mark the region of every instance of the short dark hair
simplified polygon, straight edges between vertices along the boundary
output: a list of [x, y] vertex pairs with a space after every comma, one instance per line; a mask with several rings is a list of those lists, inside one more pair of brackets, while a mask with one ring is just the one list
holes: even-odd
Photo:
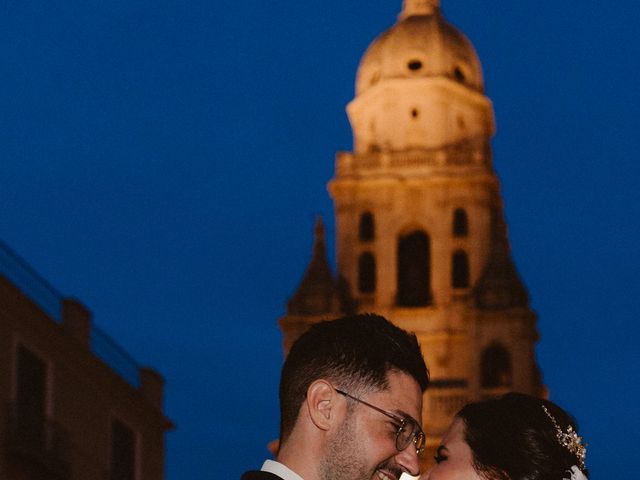
[[360, 314], [314, 324], [294, 343], [285, 361], [282, 371], [280, 386], [280, 408], [281, 412], [280, 441], [284, 442], [291, 432], [296, 422], [300, 408], [305, 398], [308, 387], [317, 379], [325, 378], [335, 382], [337, 386], [358, 393], [373, 389], [383, 390], [389, 387], [387, 375], [390, 371], [398, 371], [406, 373], [415, 379], [423, 392], [429, 383], [428, 371], [415, 335], [399, 328], [381, 316], [370, 314]]
[[538, 480], [560, 480], [566, 477], [572, 466], [580, 464], [576, 455], [560, 444], [556, 436], [557, 431], [552, 421], [542, 408], [544, 404], [564, 433], [570, 425], [577, 432], [577, 424], [569, 414], [553, 402], [528, 395], [516, 393], [510, 393], [500, 397], [466, 405], [457, 415], [465, 423], [465, 440], [473, 452], [473, 466], [482, 478], [494, 480], [513, 480], [517, 479]]

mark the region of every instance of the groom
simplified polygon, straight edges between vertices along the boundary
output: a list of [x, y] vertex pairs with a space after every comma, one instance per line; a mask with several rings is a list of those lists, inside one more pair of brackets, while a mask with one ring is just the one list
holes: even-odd
[[266, 460], [260, 471], [245, 472], [241, 480], [398, 480], [403, 472], [416, 476], [419, 472], [419, 455], [424, 447], [425, 437], [421, 428], [422, 394], [428, 385], [428, 372], [415, 336], [395, 326], [383, 317], [367, 313], [315, 324], [294, 343], [283, 366], [280, 385], [280, 447], [275, 461]]

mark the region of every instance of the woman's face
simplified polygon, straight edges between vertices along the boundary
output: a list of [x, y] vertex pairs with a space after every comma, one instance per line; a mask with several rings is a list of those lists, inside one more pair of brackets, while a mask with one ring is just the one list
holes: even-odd
[[436, 460], [436, 465], [422, 476], [420, 480], [482, 480], [473, 467], [472, 462], [473, 456], [470, 448], [464, 439], [465, 424], [461, 419], [456, 418], [445, 435], [442, 442], [437, 451]]

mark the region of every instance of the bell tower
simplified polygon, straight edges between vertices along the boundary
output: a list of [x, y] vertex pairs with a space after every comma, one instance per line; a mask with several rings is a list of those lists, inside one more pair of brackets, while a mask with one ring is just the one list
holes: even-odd
[[[330, 288], [326, 277], [317, 276], [318, 291], [326, 291], [326, 312], [310, 311], [307, 316], [300, 308], [300, 288], [294, 306], [281, 321], [286, 346], [311, 322], [334, 316], [337, 304], [344, 311], [374, 312], [385, 316], [401, 327], [416, 333], [431, 374], [432, 383], [425, 394], [423, 415], [429, 448], [435, 448], [453, 416], [466, 402], [513, 391], [544, 395], [534, 351], [537, 335], [535, 314], [529, 307], [527, 292], [512, 262], [498, 179], [493, 167], [490, 140], [495, 131], [493, 104], [485, 94], [481, 66], [473, 46], [464, 35], [444, 19], [437, 0], [405, 0], [397, 23], [374, 40], [363, 56], [358, 69], [354, 99], [346, 106], [353, 133], [353, 151], [337, 153], [335, 176], [327, 185], [335, 207], [337, 273]], [[309, 288], [311, 266], [318, 272], [318, 237], [316, 232], [316, 252], [301, 287]]]

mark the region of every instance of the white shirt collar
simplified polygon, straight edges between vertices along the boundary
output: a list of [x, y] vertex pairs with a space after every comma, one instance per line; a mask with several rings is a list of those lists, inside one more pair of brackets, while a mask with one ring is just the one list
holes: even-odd
[[285, 480], [303, 480], [303, 478], [284, 465], [278, 462], [271, 460], [266, 460], [262, 466], [261, 471], [264, 471], [272, 473], [280, 477]]

